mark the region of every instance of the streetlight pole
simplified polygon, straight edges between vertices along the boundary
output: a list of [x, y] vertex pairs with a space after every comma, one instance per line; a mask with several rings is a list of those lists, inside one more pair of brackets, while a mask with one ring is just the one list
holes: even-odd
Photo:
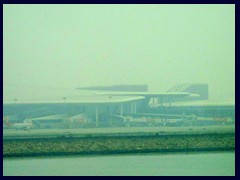
[[64, 97], [63, 98], [64, 108], [64, 112], [66, 115], [66, 99], [68, 98]]
[[111, 110], [112, 112], [111, 107], [111, 102], [112, 96], [109, 96], [109, 116], [110, 126], [112, 126], [112, 120], [111, 113], [112, 113]]
[[[16, 105], [18, 100], [19, 99], [15, 98], [13, 99], [15, 104], [15, 108], [14, 108], [15, 110], [14, 115], [15, 113], [15, 118], [17, 118], [17, 109]], [[15, 121], [15, 120], [14, 119], [14, 121]]]
[[66, 99], [68, 98], [64, 97], [62, 98], [63, 100], [64, 106], [63, 104], [64, 108], [63, 106], [64, 110], [64, 114], [63, 117], [64, 121], [63, 121], [65, 125], [64, 126], [66, 125], [69, 126], [68, 122], [69, 123], [67, 120], [67, 116], [66, 107]]

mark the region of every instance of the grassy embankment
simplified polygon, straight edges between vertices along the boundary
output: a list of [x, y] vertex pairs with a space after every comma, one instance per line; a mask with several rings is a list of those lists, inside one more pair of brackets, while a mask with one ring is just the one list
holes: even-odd
[[191, 152], [214, 151], [235, 151], [235, 133], [226, 133], [224, 134], [208, 134], [176, 135], [158, 136], [160, 135], [152, 136], [112, 137], [96, 137], [74, 138], [67, 138], [43, 139], [35, 139], [3, 140], [3, 157], [22, 157], [43, 156], [66, 155], [75, 155], [98, 154], [115, 154], [132, 153], [173, 152]]

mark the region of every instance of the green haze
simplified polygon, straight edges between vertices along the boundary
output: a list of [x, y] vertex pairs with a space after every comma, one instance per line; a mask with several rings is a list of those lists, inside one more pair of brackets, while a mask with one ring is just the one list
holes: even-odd
[[151, 91], [165, 91], [177, 83], [209, 83], [210, 97], [217, 98], [235, 98], [235, 5], [119, 5], [8, 5], [4, 4], [3, 9], [3, 84], [4, 102], [10, 102], [15, 97], [21, 99], [28, 97], [36, 97], [40, 93], [46, 97], [51, 96], [54, 92], [83, 86], [129, 84], [148, 84]]

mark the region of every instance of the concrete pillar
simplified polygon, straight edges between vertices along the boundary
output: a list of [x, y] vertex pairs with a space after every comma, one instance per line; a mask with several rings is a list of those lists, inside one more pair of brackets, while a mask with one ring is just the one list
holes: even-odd
[[163, 98], [161, 97], [159, 98], [160, 106], [161, 108], [163, 105]]
[[98, 106], [96, 104], [95, 110], [96, 114], [95, 112], [96, 118], [96, 127], [100, 126], [99, 125], [98, 112]]
[[134, 105], [133, 113], [136, 114], [137, 106], [136, 107], [136, 103], [135, 101], [133, 105]]
[[155, 97], [155, 99], [156, 101], [155, 100], [156, 106], [159, 102], [158, 97]]
[[120, 104], [120, 115], [123, 116], [123, 104]]
[[133, 114], [134, 108], [134, 104], [132, 103], [130, 103], [130, 113]]

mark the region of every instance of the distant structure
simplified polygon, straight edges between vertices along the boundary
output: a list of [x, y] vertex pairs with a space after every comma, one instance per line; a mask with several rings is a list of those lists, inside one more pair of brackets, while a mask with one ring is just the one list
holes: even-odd
[[77, 88], [75, 89], [84, 90], [92, 90], [109, 91], [125, 91], [142, 92], [147, 92], [148, 90], [148, 85], [116, 85], [112, 86], [99, 86], [87, 87], [83, 87]]
[[200, 100], [207, 100], [209, 98], [208, 91], [208, 84], [194, 83], [185, 83], [181, 84], [178, 84], [169, 89], [167, 92], [187, 92], [195, 94], [198, 94], [199, 96], [199, 97], [195, 99]]
[[[85, 99], [81, 96], [61, 96], [55, 100], [39, 102], [12, 103], [3, 104], [3, 120], [7, 118], [10, 123], [32, 123], [36, 129], [59, 128], [88, 128], [103, 127], [156, 126], [180, 126], [197, 125], [226, 124], [230, 124], [235, 122], [235, 101], [222, 101], [217, 102], [208, 100], [208, 84], [191, 83], [189, 84], [178, 84], [171, 88], [166, 92], [148, 92], [148, 85], [125, 85], [86, 87], [76, 89], [95, 90], [101, 90], [107, 92], [99, 92], [89, 96]], [[2, 128], [9, 129], [8, 125]]]

